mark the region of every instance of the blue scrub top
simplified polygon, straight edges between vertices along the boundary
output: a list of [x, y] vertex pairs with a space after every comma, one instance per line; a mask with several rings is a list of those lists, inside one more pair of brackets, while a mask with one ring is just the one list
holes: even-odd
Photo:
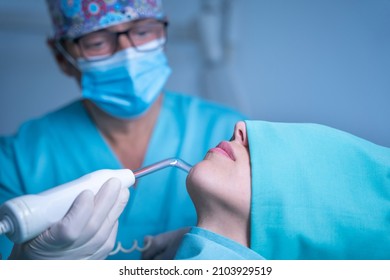
[[[90, 118], [80, 100], [78, 100], [57, 111], [51, 113], [39, 119], [29, 121], [22, 125], [16, 135], [0, 138], [0, 204], [16, 196], [38, 193], [72, 180], [99, 169], [118, 169], [123, 167]], [[162, 108], [151, 138], [143, 165], [145, 166], [164, 159], [174, 157], [180, 158], [193, 165], [202, 160], [207, 151], [221, 141], [230, 139], [236, 122], [245, 119], [243, 115], [228, 108], [190, 96], [169, 92], [164, 93]], [[186, 173], [177, 169], [169, 168], [139, 179], [136, 189], [132, 188], [130, 200], [120, 218], [117, 239], [126, 248], [132, 247], [135, 239], [142, 247], [144, 235], [153, 235], [186, 226], [190, 226], [196, 224], [196, 212], [186, 190], [185, 181]], [[10, 252], [12, 244], [6, 237], [0, 236], [0, 251], [5, 258]], [[115, 259], [140, 259], [140, 253], [136, 251], [129, 254], [120, 253], [110, 258]]]

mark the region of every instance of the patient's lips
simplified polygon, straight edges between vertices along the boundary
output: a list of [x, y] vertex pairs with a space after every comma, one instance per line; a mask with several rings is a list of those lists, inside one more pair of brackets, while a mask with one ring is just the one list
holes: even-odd
[[229, 142], [223, 141], [214, 148], [210, 149], [210, 152], [214, 152], [219, 153], [229, 158], [234, 161], [235, 159], [232, 148], [231, 147]]

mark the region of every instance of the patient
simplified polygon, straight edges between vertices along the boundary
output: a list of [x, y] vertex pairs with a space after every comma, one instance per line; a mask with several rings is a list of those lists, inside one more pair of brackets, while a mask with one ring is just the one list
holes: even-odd
[[390, 259], [390, 149], [376, 145], [347, 133], [324, 126], [312, 124], [294, 124], [248, 121], [236, 123], [233, 136], [230, 142], [223, 142], [208, 152], [203, 161], [194, 166], [187, 178], [187, 188], [196, 208], [198, 219], [197, 226], [185, 234], [175, 259], [378, 259]]

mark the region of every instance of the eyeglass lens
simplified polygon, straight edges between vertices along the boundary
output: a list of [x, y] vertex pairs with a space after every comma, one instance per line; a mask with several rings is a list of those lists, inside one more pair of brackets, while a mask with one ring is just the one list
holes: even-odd
[[160, 47], [163, 42], [162, 40], [160, 45], [151, 45], [148, 47], [147, 43], [165, 36], [165, 28], [166, 24], [163, 22], [156, 21], [152, 22], [138, 23], [126, 31], [120, 32], [112, 32], [106, 29], [100, 30], [81, 37], [77, 41], [85, 58], [91, 58], [99, 56], [99, 57], [112, 55], [117, 49], [118, 45], [118, 37], [122, 34], [126, 34], [133, 47], [139, 51], [150, 51]]

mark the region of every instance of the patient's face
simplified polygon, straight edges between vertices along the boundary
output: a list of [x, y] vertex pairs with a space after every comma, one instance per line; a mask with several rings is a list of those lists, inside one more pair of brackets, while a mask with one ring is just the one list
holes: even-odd
[[195, 205], [198, 215], [198, 226], [202, 222], [204, 218], [220, 218], [228, 212], [228, 217], [241, 219], [245, 220], [249, 219], [250, 201], [251, 187], [249, 150], [245, 122], [238, 122], [235, 127], [232, 139], [228, 142], [222, 142], [215, 148], [213, 148], [208, 152], [203, 160], [193, 167], [187, 179], [187, 189]]

